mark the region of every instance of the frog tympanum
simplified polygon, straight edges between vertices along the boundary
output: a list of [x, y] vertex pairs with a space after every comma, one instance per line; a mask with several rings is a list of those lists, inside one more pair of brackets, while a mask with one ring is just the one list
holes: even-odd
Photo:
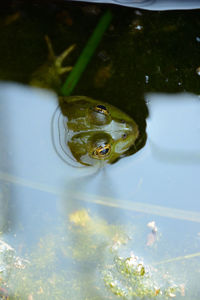
[[[99, 162], [108, 163], [112, 163], [116, 161], [120, 158], [127, 155], [130, 148], [134, 146], [135, 142], [138, 137], [139, 133], [138, 127], [134, 120], [125, 113], [110, 104], [83, 96], [71, 96], [67, 97], [59, 96], [59, 106], [54, 114], [52, 121], [52, 136], [54, 145], [57, 152], [62, 159], [67, 162], [70, 156], [71, 161], [75, 161], [84, 165], [91, 166]], [[52, 88], [52, 86], [56, 89], [60, 79], [60, 74], [70, 71], [71, 67], [62, 67], [62, 63], [64, 59], [72, 50], [73, 46], [64, 51], [59, 57], [55, 57], [50, 41], [47, 37], [46, 39], [49, 50], [50, 58], [48, 62], [34, 73], [34, 77], [31, 81], [31, 85], [36, 85], [41, 87]]]

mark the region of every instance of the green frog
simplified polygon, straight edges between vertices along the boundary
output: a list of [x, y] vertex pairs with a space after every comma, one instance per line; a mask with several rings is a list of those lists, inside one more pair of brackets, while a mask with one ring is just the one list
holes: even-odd
[[[52, 121], [52, 132], [53, 142], [56, 150], [62, 159], [68, 162], [69, 157], [71, 161], [75, 161], [83, 165], [92, 166], [99, 162], [102, 164], [109, 163], [113, 163], [120, 158], [125, 156], [129, 153], [129, 149], [135, 146], [135, 142], [139, 135], [139, 131], [138, 126], [134, 120], [124, 112], [110, 104], [84, 96], [59, 96], [59, 106], [54, 114]], [[31, 81], [31, 85], [35, 85], [41, 87], [55, 89], [58, 93], [61, 82], [60, 75], [71, 70], [73, 67], [62, 67], [63, 60], [69, 55], [76, 45], [71, 46], [63, 52], [60, 56], [56, 57], [53, 50], [49, 38], [45, 36], [49, 52], [49, 60], [35, 72]]]

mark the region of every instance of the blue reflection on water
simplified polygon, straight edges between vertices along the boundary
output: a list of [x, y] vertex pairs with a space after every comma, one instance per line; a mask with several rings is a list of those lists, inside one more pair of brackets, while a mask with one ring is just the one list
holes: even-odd
[[[71, 167], [62, 161], [54, 150], [51, 138], [51, 119], [57, 105], [57, 99], [53, 94], [19, 85], [2, 83], [0, 87], [0, 134], [1, 144], [0, 175], [1, 183], [9, 184], [10, 193], [5, 193], [0, 199], [2, 208], [7, 198], [7, 207], [1, 211], [1, 231], [9, 222], [10, 232], [6, 236], [15, 243], [25, 241], [29, 246], [46, 233], [56, 233], [57, 227], [62, 225], [62, 239], [67, 239], [68, 243], [75, 240], [67, 222], [68, 216], [75, 211], [85, 209], [95, 216], [107, 220], [108, 224], [117, 224], [125, 227], [133, 240], [126, 251], [132, 249], [150, 261], [183, 255], [185, 250], [192, 252], [198, 251], [199, 243], [197, 226], [200, 221], [200, 211], [199, 198], [200, 190], [199, 181], [200, 159], [199, 155], [200, 145], [200, 106], [199, 97], [191, 94], [179, 94], [175, 95], [153, 94], [147, 95], [146, 99], [150, 113], [147, 125], [148, 140], [144, 148], [132, 156], [123, 158], [117, 163], [98, 170], [86, 167], [81, 169]], [[154, 219], [162, 235], [162, 239], [157, 246], [157, 250], [148, 248], [146, 244], [146, 236], [149, 232], [145, 225]], [[140, 230], [134, 233], [133, 226], [139, 226]], [[177, 247], [173, 246], [177, 241]], [[75, 269], [80, 268], [76, 264]]]
[[[43, 91], [22, 86], [1, 84], [1, 129], [1, 138], [4, 142], [1, 146], [2, 157], [1, 162], [1, 178], [6, 175], [13, 176], [12, 181], [16, 181], [15, 177], [25, 185], [29, 184], [39, 188], [42, 183], [46, 190], [67, 193], [68, 189], [84, 194], [93, 194], [120, 199], [120, 201], [133, 201], [139, 203], [157, 205], [182, 210], [199, 211], [199, 205], [198, 201], [199, 193], [198, 174], [199, 176], [200, 158], [199, 151], [200, 147], [199, 130], [200, 126], [199, 121], [200, 104], [198, 96], [190, 94], [164, 95], [154, 94], [146, 96], [150, 112], [150, 116], [147, 122], [148, 141], [144, 148], [133, 156], [125, 158], [113, 165], [109, 165], [98, 171], [91, 168], [76, 169], [67, 165], [57, 156], [52, 145], [50, 127], [52, 115], [57, 105], [57, 100], [54, 95]], [[93, 174], [91, 179], [86, 180], [88, 174]], [[81, 179], [83, 182], [81, 187]]]

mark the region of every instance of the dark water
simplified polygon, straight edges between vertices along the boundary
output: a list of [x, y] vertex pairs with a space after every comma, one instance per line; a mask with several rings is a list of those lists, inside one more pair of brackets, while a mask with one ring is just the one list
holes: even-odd
[[109, 7], [101, 5], [96, 6], [64, 4], [47, 6], [37, 5], [26, 7], [19, 4], [1, 11], [0, 32], [0, 78], [5, 81], [0, 86], [0, 257], [0, 293], [10, 299], [172, 299], [199, 299], [200, 213], [199, 199], [200, 145], [200, 107], [199, 98], [200, 88], [198, 70], [199, 64], [200, 30], [199, 11], [151, 12], [109, 6], [114, 18], [92, 59], [73, 93], [87, 96], [111, 103], [129, 114], [139, 125], [141, 136], [147, 133], [146, 145], [135, 154], [97, 171], [92, 168], [74, 168], [69, 166], [58, 157], [52, 144], [51, 129], [52, 116], [57, 106], [56, 95], [28, 87], [32, 72], [47, 59], [47, 51], [43, 35], [48, 34], [55, 50], [59, 54], [72, 43], [76, 43], [76, 48], [65, 63], [74, 64], [101, 16]]

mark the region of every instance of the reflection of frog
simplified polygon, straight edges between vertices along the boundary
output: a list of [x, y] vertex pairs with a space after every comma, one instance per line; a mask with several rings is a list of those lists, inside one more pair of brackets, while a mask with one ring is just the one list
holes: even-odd
[[[59, 122], [53, 125], [53, 137], [57, 152], [63, 151], [61, 157], [65, 160], [64, 155], [70, 156], [66, 151], [68, 146], [74, 158], [80, 163], [86, 165], [93, 165], [98, 161], [102, 161], [112, 163], [126, 155], [130, 147], [134, 147], [135, 142], [139, 134], [138, 126], [129, 116], [117, 108], [107, 103], [82, 96], [72, 96], [68, 97], [59, 97], [60, 107], [62, 115], [59, 114], [57, 119], [55, 118], [56, 114], [54, 114], [53, 123]], [[46, 39], [50, 54], [49, 61], [34, 73], [34, 77], [31, 81], [31, 84], [47, 88], [53, 88], [57, 90], [60, 83], [60, 75], [71, 70], [71, 67], [62, 67], [62, 63], [66, 56], [73, 50], [74, 46], [72, 46], [63, 52], [59, 57], [55, 57], [51, 44], [47, 36]], [[55, 141], [56, 139], [55, 135], [57, 135], [58, 144]]]

